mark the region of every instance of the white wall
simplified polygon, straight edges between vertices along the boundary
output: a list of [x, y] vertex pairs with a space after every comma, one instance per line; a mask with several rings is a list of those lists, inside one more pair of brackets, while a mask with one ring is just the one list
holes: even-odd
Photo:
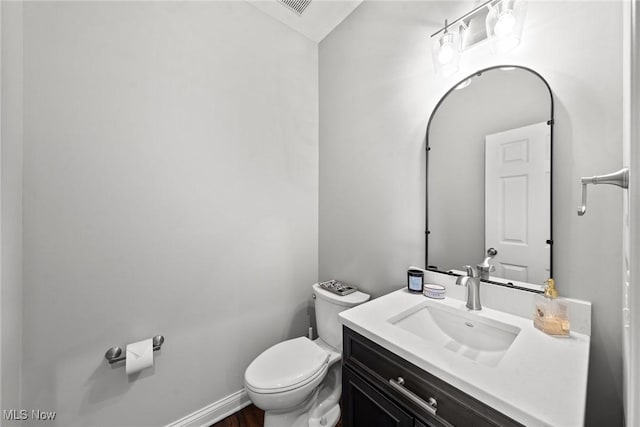
[[1, 109], [2, 113], [1, 156], [2, 209], [1, 232], [1, 305], [0, 310], [1, 340], [1, 384], [2, 408], [13, 409], [21, 409], [22, 320], [22, 137], [22, 17], [22, 2], [2, 2], [0, 6], [2, 18], [2, 50]]
[[[25, 2], [24, 13], [24, 407], [58, 411], [54, 426], [164, 425], [243, 388], [243, 370], [257, 354], [278, 341], [305, 333], [309, 324], [310, 285], [317, 279], [318, 110], [317, 45], [243, 2]], [[107, 348], [157, 335], [167, 338], [153, 368], [129, 380], [122, 366], [108, 366], [103, 356]]]
[[461, 73], [447, 80], [434, 76], [429, 35], [442, 25], [442, 20], [459, 16], [469, 9], [469, 2], [372, 1], [365, 2], [320, 44], [320, 223], [319, 277], [336, 277], [356, 284], [376, 297], [405, 284], [407, 265], [424, 263], [424, 190], [425, 164], [424, 143], [427, 120], [438, 100], [456, 81], [478, 69], [508, 63], [526, 66], [538, 71], [549, 83], [555, 96], [554, 175], [553, 195], [554, 225], [554, 274], [562, 295], [593, 301], [591, 358], [587, 410], [587, 425], [621, 425], [621, 272], [621, 191], [615, 187], [590, 188], [588, 214], [580, 219], [575, 212], [580, 200], [580, 176], [612, 172], [621, 166], [622, 35], [620, 2], [530, 2], [523, 41], [516, 51], [500, 56], [490, 55], [486, 44], [464, 54]]

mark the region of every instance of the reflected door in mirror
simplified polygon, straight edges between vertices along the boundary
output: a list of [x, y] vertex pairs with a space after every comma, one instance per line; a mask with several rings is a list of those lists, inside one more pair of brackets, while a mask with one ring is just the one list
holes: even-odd
[[542, 122], [485, 136], [485, 247], [495, 247], [498, 252], [492, 261], [496, 269], [495, 275], [513, 281], [541, 284], [549, 277], [549, 246], [547, 242], [549, 231], [547, 216], [549, 211], [550, 189], [550, 127], [546, 122]]

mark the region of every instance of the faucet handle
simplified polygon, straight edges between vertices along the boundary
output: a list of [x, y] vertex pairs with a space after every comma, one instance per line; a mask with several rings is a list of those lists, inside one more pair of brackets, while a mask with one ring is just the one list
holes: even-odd
[[495, 265], [490, 264], [488, 265], [479, 264], [475, 266], [479, 272], [493, 272], [496, 270]]
[[496, 270], [495, 266], [491, 264], [479, 264], [476, 266], [478, 273], [478, 274], [481, 280], [485, 280], [486, 281], [490, 280], [490, 273]]
[[469, 265], [466, 265], [463, 267], [466, 271], [466, 275], [473, 278], [478, 277], [479, 277], [477, 272], [473, 267]]

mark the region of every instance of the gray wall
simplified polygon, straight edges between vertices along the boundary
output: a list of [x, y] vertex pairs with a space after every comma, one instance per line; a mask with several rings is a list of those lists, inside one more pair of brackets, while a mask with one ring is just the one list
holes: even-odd
[[[24, 316], [23, 401], [27, 407], [58, 411], [54, 426], [164, 425], [242, 389], [244, 368], [264, 349], [282, 340], [307, 333], [311, 285], [317, 279], [318, 112], [317, 45], [243, 2], [24, 2]], [[107, 348], [147, 338], [162, 333], [167, 339], [152, 368], [129, 380], [122, 367], [110, 367], [102, 357]]]
[[1, 381], [0, 388], [2, 408], [21, 409], [22, 328], [22, 143], [23, 134], [22, 111], [22, 2], [1, 2], [2, 71], [1, 122], [1, 183], [2, 203], [1, 219], [1, 272], [0, 316]]
[[614, 171], [621, 167], [622, 89], [622, 11], [621, 2], [530, 2], [522, 43], [514, 52], [493, 56], [485, 44], [463, 54], [460, 73], [447, 79], [434, 76], [429, 35], [441, 26], [443, 18], [461, 16], [470, 6], [465, 2], [399, 2], [373, 1], [364, 3], [320, 44], [320, 217], [319, 275], [323, 278], [334, 277], [353, 282], [376, 297], [406, 284], [406, 266], [424, 263], [424, 183], [425, 169], [424, 136], [428, 117], [442, 95], [461, 78], [480, 68], [507, 63], [531, 67], [546, 78], [553, 90], [556, 103], [553, 200], [554, 206], [554, 273], [561, 295], [593, 301], [593, 321], [587, 413], [587, 425], [622, 425], [621, 394], [621, 192], [616, 187], [590, 189], [588, 214], [580, 219], [575, 212], [580, 199], [579, 177]]

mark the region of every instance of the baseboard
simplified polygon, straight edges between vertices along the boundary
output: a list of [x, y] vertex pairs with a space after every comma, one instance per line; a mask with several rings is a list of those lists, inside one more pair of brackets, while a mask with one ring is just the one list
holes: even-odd
[[196, 411], [166, 426], [168, 427], [208, 427], [247, 406], [251, 403], [245, 390], [243, 389]]

